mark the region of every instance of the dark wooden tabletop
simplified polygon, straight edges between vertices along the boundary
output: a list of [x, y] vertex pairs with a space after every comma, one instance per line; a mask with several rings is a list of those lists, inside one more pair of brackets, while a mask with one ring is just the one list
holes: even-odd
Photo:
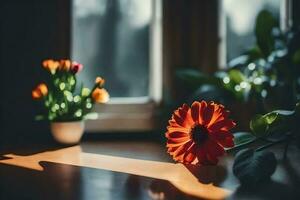
[[[202, 167], [174, 164], [170, 158], [165, 152], [165, 148], [162, 144], [155, 142], [137, 141], [94, 141], [90, 142], [84, 142], [80, 145], [71, 147], [53, 147], [37, 145], [13, 149], [1, 153], [0, 168], [0, 199], [20, 199], [24, 200], [41, 199], [59, 199], [86, 200], [103, 199], [107, 200], [164, 199], [197, 199], [210, 198], [247, 199], [300, 199], [298, 195], [300, 179], [300, 157], [299, 152], [294, 146], [290, 147], [288, 159], [284, 161], [279, 159], [279, 164], [275, 173], [270, 181], [258, 185], [252, 188], [242, 187], [232, 174], [232, 156], [228, 155], [222, 160], [218, 166]], [[279, 148], [274, 150], [278, 158], [282, 157]]]

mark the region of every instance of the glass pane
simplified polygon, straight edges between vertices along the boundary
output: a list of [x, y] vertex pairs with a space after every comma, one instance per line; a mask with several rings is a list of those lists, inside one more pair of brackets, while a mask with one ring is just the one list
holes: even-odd
[[227, 62], [234, 58], [242, 54], [243, 53], [255, 44], [255, 37], [254, 32], [255, 20], [257, 15], [261, 10], [265, 9], [273, 13], [273, 15], [279, 19], [280, 11], [280, 5], [282, 0], [224, 0], [224, 6], [226, 18], [226, 37], [227, 43], [226, 47], [227, 57]]
[[106, 87], [110, 93], [111, 97], [137, 97], [148, 96], [149, 77], [149, 27], [152, 13], [151, 0], [73, 0], [73, 7], [72, 55], [72, 59], [82, 63], [85, 67], [81, 73], [79, 79], [89, 86], [92, 86], [94, 80], [97, 75], [103, 76], [106, 80]]

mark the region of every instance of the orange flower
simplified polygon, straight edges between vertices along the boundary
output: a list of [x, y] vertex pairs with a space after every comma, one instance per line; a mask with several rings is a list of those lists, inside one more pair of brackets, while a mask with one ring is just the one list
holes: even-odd
[[108, 102], [109, 98], [109, 96], [108, 92], [104, 89], [97, 88], [93, 91], [92, 96], [93, 100], [98, 103], [104, 103]]
[[32, 98], [35, 99], [40, 99], [42, 97], [47, 95], [48, 93], [48, 89], [46, 85], [47, 84], [42, 83], [38, 85], [32, 92]]
[[60, 70], [69, 71], [71, 67], [71, 61], [69, 60], [60, 60]]
[[167, 131], [165, 135], [167, 138], [167, 145], [168, 152], [173, 158], [176, 161], [184, 163], [201, 164], [217, 164], [218, 160], [218, 157], [222, 156], [225, 152], [224, 147], [234, 147], [233, 135], [228, 131], [236, 125], [231, 119], [228, 119], [229, 111], [225, 110], [224, 106], [213, 102], [208, 103], [204, 101], [198, 102], [197, 101], [192, 104], [191, 108], [185, 104], [174, 112], [167, 128]]
[[98, 76], [95, 80], [95, 84], [98, 84], [96, 85], [100, 87], [104, 85], [105, 81], [103, 78], [99, 77]]
[[53, 74], [55, 74], [56, 71], [59, 66], [59, 62], [55, 61], [51, 59], [47, 59], [49, 60], [44, 60], [42, 64], [44, 68], [51, 72]]

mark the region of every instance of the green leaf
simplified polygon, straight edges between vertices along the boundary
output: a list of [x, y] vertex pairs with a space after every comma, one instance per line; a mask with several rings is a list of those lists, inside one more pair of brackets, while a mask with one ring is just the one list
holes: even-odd
[[263, 55], [260, 48], [258, 46], [254, 46], [254, 47], [247, 51], [247, 55], [249, 56], [248, 62], [251, 62], [263, 57]]
[[276, 119], [278, 117], [278, 113], [276, 112], [272, 112], [270, 113], [269, 113], [263, 116], [265, 119], [265, 120], [268, 124], [272, 124]]
[[204, 84], [220, 85], [221, 84], [221, 80], [219, 78], [212, 76], [207, 75], [202, 73], [197, 70], [191, 69], [184, 69], [180, 70], [177, 70], [176, 75], [182, 80], [192, 85], [197, 86]]
[[85, 88], [84, 86], [81, 90], [81, 95], [82, 97], [86, 97], [89, 96], [90, 92], [91, 92], [89, 88]]
[[240, 70], [233, 69], [229, 71], [228, 74], [231, 81], [233, 81], [233, 82], [238, 84], [241, 83], [241, 82], [246, 80], [246, 78], [242, 73]]
[[256, 21], [255, 32], [257, 44], [265, 58], [267, 57], [274, 48], [274, 39], [272, 35], [272, 30], [277, 24], [276, 20], [269, 11], [263, 10], [257, 15]]
[[268, 123], [265, 118], [261, 115], [255, 115], [250, 122], [250, 128], [253, 132], [253, 134], [257, 137], [261, 137], [266, 135], [267, 134], [268, 126], [269, 126]]
[[292, 57], [292, 59], [295, 64], [299, 64], [300, 62], [300, 49], [298, 49], [294, 54]]
[[255, 151], [251, 149], [245, 149], [240, 151], [236, 154], [235, 159], [233, 166], [233, 172], [234, 174], [239, 180], [243, 185], [253, 185], [263, 181], [268, 180], [275, 171], [277, 163], [276, 157], [275, 157], [274, 153], [266, 151]]
[[234, 142], [235, 146], [238, 146], [246, 144], [254, 140], [255, 140], [255, 138], [251, 133], [247, 132], [237, 132], [235, 133], [234, 134]]
[[283, 131], [283, 132], [288, 130], [290, 126], [289, 127], [289, 122], [290, 118], [294, 115], [295, 111], [283, 110], [276, 110], [271, 112], [264, 115], [256, 115], [250, 122], [250, 128], [253, 132], [256, 137], [261, 137], [266, 136], [271, 133], [279, 131]]

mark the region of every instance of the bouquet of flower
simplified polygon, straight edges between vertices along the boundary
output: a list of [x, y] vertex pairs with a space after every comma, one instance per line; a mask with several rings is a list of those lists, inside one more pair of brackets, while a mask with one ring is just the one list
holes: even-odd
[[97, 77], [93, 88], [91, 89], [81, 86], [79, 89], [76, 87], [77, 83], [76, 74], [82, 70], [83, 66], [82, 64], [68, 60], [62, 60], [58, 61], [49, 59], [42, 62], [43, 67], [49, 74], [49, 83], [40, 83], [32, 92], [32, 98], [42, 103], [44, 107], [44, 111], [42, 115], [38, 115], [36, 119], [47, 119], [50, 121], [62, 122], [83, 120], [91, 111], [95, 103], [106, 103], [109, 99], [109, 94], [103, 87], [105, 81], [102, 77]]

